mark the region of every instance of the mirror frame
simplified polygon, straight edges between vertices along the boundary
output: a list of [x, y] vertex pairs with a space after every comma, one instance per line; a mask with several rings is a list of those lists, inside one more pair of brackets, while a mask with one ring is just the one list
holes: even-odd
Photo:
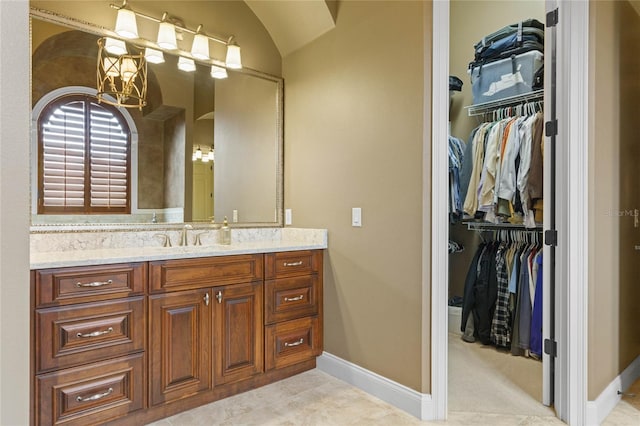
[[[271, 228], [284, 227], [284, 203], [283, 199], [284, 185], [284, 129], [283, 125], [284, 117], [284, 79], [280, 77], [249, 68], [244, 67], [240, 69], [227, 71], [258, 77], [276, 83], [276, 197], [276, 220], [272, 222], [239, 222], [229, 224], [235, 228]], [[122, 230], [140, 230], [149, 229], [156, 230], [160, 228], [173, 229], [181, 227], [184, 223], [173, 222], [148, 223], [116, 222], [87, 224], [83, 223], [59, 223], [33, 224], [30, 219], [32, 233], [48, 232], [66, 229], [81, 231], [86, 230], [107, 230], [111, 231]], [[114, 32], [98, 25], [77, 19], [44, 9], [37, 8], [30, 6], [30, 40], [32, 28], [32, 20], [35, 19], [55, 24], [96, 35], [102, 37], [106, 36], [124, 40]], [[219, 226], [221, 224], [212, 224], [208, 222], [188, 222], [196, 228], [207, 228]], [[144, 40], [126, 40], [127, 43], [141, 47], [146, 47]], [[193, 58], [196, 62], [206, 65], [214, 64], [225, 66], [217, 61], [204, 61]], [[172, 55], [171, 51], [161, 49], [164, 53]], [[101, 215], [95, 215], [97, 219]]]

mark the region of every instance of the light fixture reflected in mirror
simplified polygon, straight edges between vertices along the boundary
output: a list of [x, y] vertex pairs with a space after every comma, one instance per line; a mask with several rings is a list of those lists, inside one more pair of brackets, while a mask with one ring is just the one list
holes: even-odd
[[130, 108], [135, 107], [141, 110], [146, 104], [147, 78], [147, 67], [145, 58], [141, 51], [136, 54], [128, 54], [124, 42], [120, 42], [124, 48], [124, 54], [114, 55], [106, 49], [110, 38], [99, 38], [98, 43], [97, 95], [98, 101], [118, 106]]
[[195, 63], [193, 59], [187, 58], [181, 56], [178, 60], [178, 69], [179, 69], [186, 72], [194, 72], [196, 69]]
[[202, 157], [202, 152], [199, 146], [198, 146], [197, 150], [195, 152], [195, 158], [197, 159], [201, 159]]
[[215, 157], [214, 156], [214, 148], [212, 145], [211, 148], [207, 155], [207, 156], [210, 161], [214, 161]]
[[228, 75], [226, 69], [212, 64], [211, 69], [211, 75], [213, 78], [220, 79], [224, 79], [228, 77]]
[[147, 61], [147, 62], [156, 64], [163, 63], [164, 63], [164, 56], [163, 52], [155, 49], [149, 48], [147, 47], [145, 50], [145, 57]]
[[110, 37], [106, 37], [104, 43], [104, 49], [109, 53], [115, 55], [122, 55], [127, 53], [125, 42], [121, 40], [115, 39]]

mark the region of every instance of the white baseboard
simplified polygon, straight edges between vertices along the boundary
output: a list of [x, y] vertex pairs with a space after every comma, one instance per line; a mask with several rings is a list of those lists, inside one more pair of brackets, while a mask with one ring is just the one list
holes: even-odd
[[423, 394], [366, 369], [324, 351], [321, 356], [317, 358], [317, 368], [324, 372], [344, 381], [422, 420], [434, 420], [434, 409], [431, 394]]
[[640, 376], [640, 356], [638, 356], [629, 366], [604, 389], [595, 401], [588, 401], [587, 404], [586, 422], [587, 426], [591, 426], [600, 425], [622, 398], [617, 391], [626, 391]]

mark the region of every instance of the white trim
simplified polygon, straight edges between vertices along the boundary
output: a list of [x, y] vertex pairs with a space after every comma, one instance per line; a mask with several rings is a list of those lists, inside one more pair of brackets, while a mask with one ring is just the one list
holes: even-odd
[[[431, 159], [431, 185], [425, 184], [425, 190], [431, 190], [431, 278], [430, 282], [431, 296], [431, 389], [434, 419], [443, 420], [447, 418], [448, 372], [448, 305], [447, 301], [448, 287], [448, 253], [447, 249], [449, 227], [447, 210], [448, 200], [448, 160], [448, 122], [449, 100], [448, 82], [449, 68], [449, 0], [433, 1], [432, 42], [432, 80], [424, 84], [431, 84], [432, 92], [432, 103], [431, 108], [432, 120]], [[428, 223], [422, 229], [427, 229]], [[427, 293], [429, 287], [425, 286]]]
[[324, 351], [321, 356], [317, 358], [317, 368], [324, 372], [348, 383], [408, 413], [422, 420], [434, 420], [434, 407], [431, 395], [421, 393], [340, 358]]
[[589, 1], [559, 1], [558, 50], [558, 117], [559, 123], [558, 144], [559, 158], [565, 167], [558, 167], [558, 200], [563, 199], [565, 204], [558, 204], [559, 251], [563, 252], [557, 261], [562, 267], [558, 282], [559, 303], [566, 308], [561, 310], [556, 326], [559, 345], [560, 370], [567, 387], [561, 390], [566, 407], [562, 407], [561, 418], [571, 424], [581, 425], [586, 423], [587, 383], [588, 378], [587, 361], [588, 352], [587, 337], [588, 313], [588, 251], [589, 238], [588, 229], [588, 150], [589, 44]]
[[640, 376], [640, 356], [638, 356], [628, 367], [605, 388], [595, 401], [588, 401], [586, 405], [586, 426], [596, 425], [600, 425], [620, 401], [622, 396], [618, 392], [625, 392]]

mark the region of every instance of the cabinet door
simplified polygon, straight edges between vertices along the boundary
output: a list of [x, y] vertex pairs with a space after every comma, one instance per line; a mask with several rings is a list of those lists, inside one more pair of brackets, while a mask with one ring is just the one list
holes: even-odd
[[215, 297], [214, 303], [215, 375], [214, 379], [215, 385], [237, 381], [254, 375], [264, 371], [263, 355], [263, 288], [261, 282], [255, 282], [222, 287], [217, 287], [213, 289]]
[[150, 297], [150, 316], [149, 327], [150, 349], [150, 382], [151, 404], [155, 405], [185, 397], [210, 388], [211, 384], [211, 353], [211, 306], [212, 302], [210, 289], [203, 289], [163, 294]]

